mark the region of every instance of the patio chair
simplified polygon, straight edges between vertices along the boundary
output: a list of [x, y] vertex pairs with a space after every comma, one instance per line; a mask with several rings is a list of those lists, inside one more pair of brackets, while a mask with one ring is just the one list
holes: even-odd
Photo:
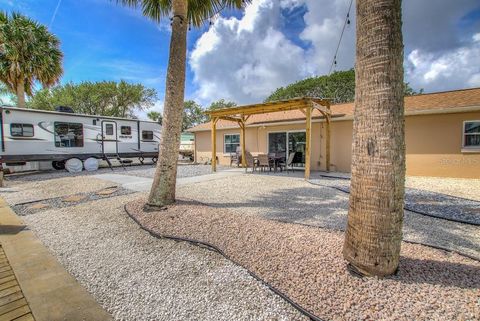
[[254, 158], [250, 152], [246, 152], [246, 163], [247, 167], [245, 169], [246, 173], [248, 169], [248, 168], [252, 168], [252, 174], [255, 170], [256, 172], [256, 162]]
[[293, 163], [296, 153], [297, 152], [292, 152], [294, 153], [290, 153], [288, 158], [286, 162], [280, 162], [279, 166], [280, 166], [281, 170], [284, 167], [288, 174], [289, 168], [289, 166], [293, 173], [294, 171]]
[[261, 170], [261, 171], [265, 171], [266, 168], [268, 168], [270, 172], [274, 164], [270, 161], [268, 155], [263, 154], [259, 154], [257, 157], [258, 162], [257, 165]]

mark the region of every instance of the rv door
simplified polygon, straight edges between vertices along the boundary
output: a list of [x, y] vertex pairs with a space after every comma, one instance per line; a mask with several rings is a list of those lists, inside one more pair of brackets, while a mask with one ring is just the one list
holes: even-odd
[[112, 121], [102, 121], [102, 135], [103, 153], [106, 154], [117, 154], [117, 132], [116, 123]]

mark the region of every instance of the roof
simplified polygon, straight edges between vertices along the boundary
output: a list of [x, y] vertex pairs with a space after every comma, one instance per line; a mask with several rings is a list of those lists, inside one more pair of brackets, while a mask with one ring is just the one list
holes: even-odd
[[[480, 110], [480, 88], [474, 88], [470, 89], [466, 89], [433, 93], [414, 95], [405, 97], [405, 115], [426, 114], [433, 114], [463, 112], [472, 107], [476, 110]], [[246, 122], [246, 126], [260, 126], [264, 124], [282, 122], [292, 122], [305, 120], [305, 115], [299, 110], [286, 111], [252, 115]], [[332, 120], [348, 120], [353, 118], [354, 106], [354, 102], [341, 104], [331, 105]], [[230, 121], [220, 119], [217, 123], [217, 129], [228, 128], [238, 128], [237, 124]], [[190, 132], [202, 131], [211, 129], [211, 123], [207, 122], [189, 129]], [[324, 118], [318, 110], [313, 110], [312, 119], [319, 119]]]

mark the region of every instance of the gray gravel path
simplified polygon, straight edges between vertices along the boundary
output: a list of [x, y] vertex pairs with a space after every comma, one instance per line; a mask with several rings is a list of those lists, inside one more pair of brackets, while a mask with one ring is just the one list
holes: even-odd
[[[348, 194], [336, 190], [328, 187], [312, 185], [292, 174], [288, 177], [275, 175], [258, 175], [247, 174], [238, 176], [233, 179], [221, 179], [210, 182], [179, 187], [178, 196], [194, 199], [217, 207], [228, 208], [241, 215], [258, 215], [265, 218], [328, 228], [338, 230], [345, 230], [348, 211]], [[405, 211], [404, 222], [404, 239], [442, 247], [467, 254], [480, 259], [480, 227], [442, 220]]]
[[[109, 174], [111, 173], [143, 177], [153, 178], [155, 171], [155, 166], [151, 164], [149, 165], [136, 165], [134, 166], [126, 165], [124, 170], [122, 167], [115, 167], [113, 171], [109, 168], [101, 168], [96, 171], [91, 172], [83, 171], [79, 173], [70, 173], [65, 170], [59, 171], [47, 171], [24, 174], [6, 175], [7, 186], [15, 186], [22, 183], [32, 181], [41, 181], [66, 177], [72, 177], [96, 175], [105, 173]], [[185, 165], [179, 164], [177, 172], [177, 177], [189, 177], [208, 174], [211, 174], [211, 165]]]
[[256, 281], [243, 269], [232, 264], [217, 253], [181, 242], [157, 239], [139, 228], [125, 213], [123, 207], [125, 203], [139, 196], [135, 194], [95, 201], [71, 207], [44, 211], [23, 217], [27, 224], [74, 277], [91, 292], [97, 301], [118, 320], [300, 320], [307, 320], [298, 312], [263, 285]]

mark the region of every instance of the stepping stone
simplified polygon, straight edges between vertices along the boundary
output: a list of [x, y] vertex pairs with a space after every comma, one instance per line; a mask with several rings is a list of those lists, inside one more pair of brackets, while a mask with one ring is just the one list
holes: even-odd
[[107, 188], [102, 190], [101, 190], [96, 193], [98, 195], [102, 196], [106, 195], [110, 195], [117, 191], [117, 188]]
[[62, 200], [65, 202], [78, 202], [86, 198], [85, 197], [84, 195], [72, 195], [70, 196], [64, 197]]
[[28, 206], [28, 209], [33, 210], [37, 210], [47, 208], [51, 206], [49, 204], [41, 203], [37, 203], [33, 205], [32, 204], [29, 208]]

